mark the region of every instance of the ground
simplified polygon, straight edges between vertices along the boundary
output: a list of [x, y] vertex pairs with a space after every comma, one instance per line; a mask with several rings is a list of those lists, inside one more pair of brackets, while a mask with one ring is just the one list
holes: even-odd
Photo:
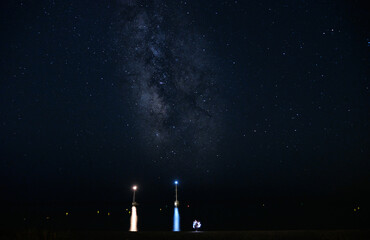
[[260, 240], [290, 239], [331, 240], [365, 240], [370, 239], [370, 230], [301, 230], [279, 231], [216, 231], [194, 232], [159, 232], [140, 232], [134, 233], [118, 231], [80, 231], [58, 232], [51, 232], [35, 230], [30, 232], [30, 230], [26, 232], [4, 232], [0, 235], [0, 239], [8, 240], [13, 239], [51, 240], [78, 239], [86, 239], [93, 240], [104, 239], [111, 240], [116, 239], [122, 240], [149, 239], [162, 240], [173, 239], [177, 240], [186, 239], [194, 239], [198, 240], [209, 239], [237, 239]]

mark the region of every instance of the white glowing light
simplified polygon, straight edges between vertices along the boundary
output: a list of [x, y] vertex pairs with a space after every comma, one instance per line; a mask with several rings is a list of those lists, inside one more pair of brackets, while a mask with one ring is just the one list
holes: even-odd
[[137, 185], [133, 186], [133, 190], [137, 191], [135, 190], [137, 190], [137, 186], [135, 186]]
[[174, 182], [177, 186], [178, 182], [176, 179]]
[[201, 222], [196, 220], [194, 220], [193, 223], [193, 227], [196, 231], [197, 230], [201, 227]]
[[137, 232], [138, 231], [137, 228], [137, 214], [136, 207], [134, 206], [132, 206], [132, 212], [130, 222], [130, 227], [129, 231], [133, 232]]

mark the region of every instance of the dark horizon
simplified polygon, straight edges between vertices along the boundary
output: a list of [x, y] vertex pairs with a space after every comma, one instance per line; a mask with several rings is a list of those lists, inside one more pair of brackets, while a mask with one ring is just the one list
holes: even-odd
[[[368, 229], [369, 211], [366, 204], [369, 200], [365, 192], [361, 195], [352, 195], [353, 191], [328, 195], [316, 195], [284, 196], [253, 195], [248, 196], [242, 192], [238, 193], [236, 188], [223, 189], [230, 197], [218, 197], [219, 192], [214, 189], [206, 192], [198, 188], [193, 191], [187, 187], [179, 188], [180, 200], [181, 231], [192, 231], [191, 224], [194, 219], [200, 219], [203, 223], [202, 231], [227, 230], [285, 230], [308, 229]], [[2, 226], [8, 229], [40, 228], [59, 230], [77, 229], [82, 230], [104, 230], [127, 231], [129, 227], [129, 220], [131, 207], [132, 195], [128, 190], [127, 193], [116, 194], [116, 197], [121, 199], [98, 201], [67, 201], [63, 200], [31, 202], [25, 202], [21, 200], [13, 202], [3, 212]], [[171, 231], [172, 223], [174, 196], [172, 189], [159, 189], [161, 194], [155, 194], [156, 188], [144, 193], [139, 190], [137, 195], [139, 222], [138, 221], [139, 231]], [[195, 193], [199, 198], [193, 198]]]

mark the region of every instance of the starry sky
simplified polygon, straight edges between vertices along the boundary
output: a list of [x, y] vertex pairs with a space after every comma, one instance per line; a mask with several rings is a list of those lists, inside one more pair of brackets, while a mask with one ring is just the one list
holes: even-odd
[[[0, 87], [0, 192], [9, 206], [49, 206], [56, 201], [58, 206], [83, 204], [130, 205], [130, 187], [135, 183], [139, 185], [138, 200], [150, 212], [152, 207], [172, 205], [174, 179], [180, 179], [180, 201], [190, 205], [189, 219], [198, 214], [211, 221], [209, 225], [216, 227], [226, 223], [218, 219], [210, 220], [217, 208], [225, 217], [241, 219], [225, 210], [232, 202], [235, 208], [242, 206], [260, 217], [261, 222], [287, 204], [292, 205], [291, 212], [303, 207], [307, 212], [318, 207], [327, 208], [334, 199], [341, 199], [330, 213], [339, 211], [346, 216], [353, 214], [353, 207], [365, 202], [370, 183], [369, 144], [369, 112], [370, 102], [369, 61], [370, 39], [368, 8], [362, 1], [307, 1], [301, 0], [231, 1], [139, 0], [93, 1], [24, 1], [19, 0], [1, 2]], [[271, 206], [270, 211], [259, 212], [264, 205]], [[369, 211], [362, 214], [369, 218]]]

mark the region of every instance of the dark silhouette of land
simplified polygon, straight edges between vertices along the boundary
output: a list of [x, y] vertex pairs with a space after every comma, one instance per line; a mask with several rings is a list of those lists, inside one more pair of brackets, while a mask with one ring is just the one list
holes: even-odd
[[298, 230], [276, 231], [222, 231], [176, 232], [157, 231], [155, 232], [137, 232], [135, 233], [119, 231], [63, 231], [57, 232], [42, 230], [27, 230], [29, 231], [17, 232], [1, 232], [0, 239], [9, 240], [22, 240], [26, 239], [39, 240], [64, 240], [68, 239], [73, 240], [81, 239], [98, 240], [102, 239], [111, 240], [125, 240], [146, 239], [164, 240], [173, 239], [177, 240], [186, 239], [197, 239], [201, 240], [206, 239], [228, 239], [232, 240], [237, 239], [264, 240], [280, 240], [284, 239], [309, 240], [366, 240], [370, 239], [370, 230]]

